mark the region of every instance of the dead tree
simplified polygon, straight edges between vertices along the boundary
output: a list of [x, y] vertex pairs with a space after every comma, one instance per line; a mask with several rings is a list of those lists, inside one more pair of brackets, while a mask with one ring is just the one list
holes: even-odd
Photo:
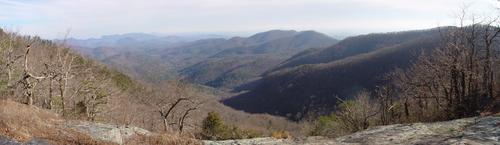
[[171, 105], [165, 106], [160, 107], [158, 111], [163, 119], [164, 126], [164, 130], [167, 131], [169, 131], [169, 125], [168, 118], [171, 114], [175, 107], [179, 105], [182, 101], [187, 101], [190, 99], [186, 98], [178, 98], [175, 102], [170, 104]]
[[39, 82], [48, 77], [51, 77], [46, 75], [44, 76], [37, 76], [32, 74], [29, 69], [28, 60], [28, 55], [30, 51], [31, 47], [29, 44], [26, 48], [26, 50], [24, 56], [24, 67], [22, 76], [21, 76], [20, 80], [18, 80], [16, 84], [20, 84], [22, 88], [24, 93], [23, 94], [26, 99], [26, 102], [24, 102], [28, 105], [33, 105], [33, 97], [35, 96], [34, 91], [34, 89]]
[[202, 102], [198, 103], [192, 101], [191, 104], [195, 104], [195, 105], [191, 107], [185, 106], [189, 108], [187, 108], [179, 119], [178, 123], [179, 125], [179, 134], [182, 134], [183, 133], [184, 125], [185, 127], [185, 122], [191, 112], [194, 111], [198, 110], [203, 103]]
[[158, 113], [159, 117], [161, 120], [161, 126], [163, 126], [162, 130], [169, 132], [175, 131], [181, 134], [185, 130], [188, 119], [189, 121], [190, 114], [199, 109], [203, 103], [198, 96], [199, 95], [195, 89], [179, 81], [173, 80], [174, 81], [169, 81], [163, 84], [160, 90], [160, 87], [151, 89], [148, 93], [150, 97], [142, 97], [142, 101], [146, 104], [148, 104], [154, 107], [153, 111]]

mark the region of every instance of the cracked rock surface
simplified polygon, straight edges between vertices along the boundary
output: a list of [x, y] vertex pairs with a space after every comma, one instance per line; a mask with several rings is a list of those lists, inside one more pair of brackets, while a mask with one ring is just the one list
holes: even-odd
[[389, 145], [395, 144], [414, 145], [440, 145], [444, 144], [471, 145], [500, 145], [500, 116], [490, 116], [492, 117], [470, 118], [460, 119], [451, 121], [430, 123], [424, 123], [402, 124], [391, 125], [374, 127], [367, 130], [334, 139], [332, 139], [321, 137], [310, 137], [303, 139], [284, 139], [262, 138], [237, 140], [215, 141], [204, 141], [205, 144], [210, 145], [293, 145], [297, 144], [316, 145]]

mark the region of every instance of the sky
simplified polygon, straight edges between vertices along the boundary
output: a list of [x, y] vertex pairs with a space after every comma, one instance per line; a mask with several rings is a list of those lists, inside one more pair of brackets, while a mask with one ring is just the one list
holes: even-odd
[[383, 32], [423, 29], [456, 24], [456, 18], [460, 8], [466, 7], [470, 11], [479, 15], [483, 13], [491, 14], [495, 7], [499, 7], [496, 0], [0, 0], [0, 27], [8, 30], [30, 35], [37, 35], [47, 39], [63, 38], [67, 33], [70, 37], [83, 38], [99, 37], [103, 35], [120, 34], [136, 32], [166, 34], [204, 33], [209, 34], [248, 34], [275, 29], [314, 30], [332, 35], [344, 35]]

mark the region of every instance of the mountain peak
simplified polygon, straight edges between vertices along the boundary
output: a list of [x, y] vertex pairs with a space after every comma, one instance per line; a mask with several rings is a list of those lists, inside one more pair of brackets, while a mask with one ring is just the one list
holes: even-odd
[[326, 36], [328, 35], [312, 30], [308, 30], [304, 31], [300, 31], [299, 34], [304, 35], [321, 35]]
[[258, 33], [249, 37], [249, 39], [250, 39], [256, 42], [262, 42], [279, 39], [281, 38], [294, 36], [294, 35], [298, 34], [298, 32], [294, 30], [271, 30], [269, 31]]
[[306, 31], [297, 32], [299, 33], [293, 37], [296, 37], [302, 39], [330, 39], [334, 40], [335, 39], [327, 35], [316, 31], [310, 30]]

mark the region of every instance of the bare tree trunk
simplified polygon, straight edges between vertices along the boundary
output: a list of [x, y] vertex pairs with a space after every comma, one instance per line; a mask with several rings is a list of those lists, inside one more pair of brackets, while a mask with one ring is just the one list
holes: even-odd
[[194, 111], [198, 109], [199, 108], [199, 104], [200, 106], [201, 104], [202, 103], [198, 104], [195, 106], [186, 110], [182, 116], [179, 120], [179, 133], [182, 134], [183, 132], [185, 121], [185, 120], [188, 116], [191, 111]]
[[165, 111], [162, 109], [159, 110], [160, 115], [164, 118], [163, 119], [165, 127], [165, 131], [169, 131], [167, 130], [168, 128], [168, 118], [172, 112], [175, 107], [180, 103], [183, 101], [188, 100], [188, 98], [179, 98], [167, 109], [169, 110]]
[[27, 105], [31, 106], [32, 104], [33, 106], [33, 95], [31, 91], [30, 90], [28, 94], [27, 92]]
[[61, 55], [62, 52], [59, 52], [58, 57], [60, 65], [59, 76], [60, 74], [59, 81], [59, 90], [61, 99], [62, 115], [64, 116], [66, 112], [66, 94], [68, 86], [68, 81], [71, 77], [70, 75], [72, 67], [72, 64], [74, 60], [74, 57], [69, 54], [66, 54], [64, 58]]
[[[36, 76], [32, 74], [29, 72], [28, 61], [28, 55], [30, 51], [31, 46], [29, 44], [26, 48], [26, 49], [24, 57], [24, 69], [23, 74], [21, 80], [18, 81], [18, 83], [20, 83], [24, 86], [23, 88], [25, 93], [24, 94], [27, 100], [26, 104], [31, 105], [29, 106], [33, 105], [33, 98], [34, 94], [33, 91], [37, 83], [42, 80], [48, 77], [46, 76]], [[31, 82], [30, 79], [36, 80], [34, 81], [36, 82]]]
[[16, 56], [14, 56], [13, 48], [12, 43], [13, 42], [9, 41], [9, 47], [7, 51], [7, 57], [6, 55], [7, 60], [6, 64], [7, 74], [7, 86], [9, 89], [13, 87], [12, 80], [13, 66], [17, 61], [18, 59], [22, 58], [22, 55]]
[[49, 107], [48, 109], [52, 110], [54, 108], [53, 104], [54, 100], [53, 95], [53, 91], [52, 87], [53, 85], [53, 81], [51, 78], [49, 81]]
[[167, 132], [169, 131], [168, 121], [167, 118], [164, 118], [163, 121], [164, 127], [164, 131]]
[[62, 78], [60, 78], [59, 81], [59, 91], [61, 99], [61, 103], [62, 115], [65, 116], [66, 109], [65, 96], [65, 91], [63, 83], [62, 85], [63, 81], [62, 83]]
[[8, 77], [7, 82], [7, 86], [10, 87], [11, 87], [12, 73], [12, 69], [10, 65], [11, 64], [7, 64], [7, 75]]

